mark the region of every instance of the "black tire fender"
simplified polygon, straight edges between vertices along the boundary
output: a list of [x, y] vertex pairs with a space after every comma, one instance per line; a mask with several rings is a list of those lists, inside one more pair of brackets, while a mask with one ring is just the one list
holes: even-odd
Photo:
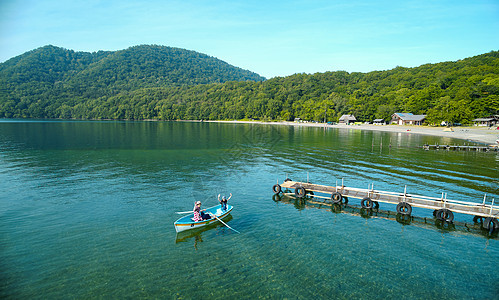
[[404, 215], [411, 215], [412, 211], [412, 207], [409, 203], [405, 202], [401, 202], [397, 205], [396, 209], [397, 213]]
[[368, 197], [366, 197], [361, 200], [361, 204], [362, 208], [368, 209], [372, 209], [373, 207], [373, 201]]
[[483, 223], [484, 219], [484, 217], [480, 216], [474, 216], [473, 221], [475, 223]]
[[306, 192], [307, 193], [305, 188], [303, 187], [299, 187], [295, 188], [295, 194], [298, 198], [302, 198], [306, 196]]
[[437, 211], [436, 215], [437, 219], [448, 222], [452, 222], [454, 218], [453, 212], [448, 209], [441, 209]]
[[341, 193], [336, 192], [331, 195], [331, 201], [335, 204], [340, 204], [342, 202], [342, 198], [343, 198], [341, 194]]
[[278, 194], [282, 192], [282, 189], [280, 185], [279, 184], [275, 184], [272, 189], [273, 189], [274, 194]]
[[487, 217], [483, 222], [483, 228], [492, 232], [499, 229], [499, 221], [496, 219], [491, 217]]

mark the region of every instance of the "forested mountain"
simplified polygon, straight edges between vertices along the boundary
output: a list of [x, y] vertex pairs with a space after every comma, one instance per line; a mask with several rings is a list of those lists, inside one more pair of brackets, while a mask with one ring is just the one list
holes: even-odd
[[307, 120], [323, 121], [326, 110], [327, 121], [335, 121], [343, 114], [354, 114], [359, 121], [371, 121], [376, 118], [388, 118], [395, 112], [411, 112], [415, 114], [427, 114], [430, 122], [446, 121], [468, 123], [475, 118], [499, 113], [499, 52], [495, 51], [459, 61], [429, 64], [414, 68], [397, 67], [391, 70], [365, 73], [331, 72], [311, 74], [298, 74], [266, 80], [258, 75], [229, 65], [214, 58], [191, 51], [159, 46], [139, 46], [120, 51], [88, 53], [76, 52], [47, 45], [0, 64], [0, 117], [25, 118], [127, 119], [131, 120], [152, 119], [168, 120], [209, 119], [213, 120], [232, 119], [290, 120], [298, 117]]
[[230, 65], [218, 59], [197, 52], [171, 47], [149, 45], [137, 46], [118, 51], [101, 51], [94, 53], [77, 52], [49, 45], [28, 52], [0, 64], [0, 116], [25, 117], [32, 118], [59, 117], [53, 114], [57, 108], [63, 105], [72, 105], [94, 99], [116, 95], [120, 93], [144, 88], [161, 87], [184, 86], [232, 81], [261, 81], [266, 79], [257, 74]]

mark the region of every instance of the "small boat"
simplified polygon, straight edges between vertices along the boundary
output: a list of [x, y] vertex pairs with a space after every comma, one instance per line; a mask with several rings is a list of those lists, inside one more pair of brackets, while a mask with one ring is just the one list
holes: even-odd
[[[174, 222], [175, 229], [177, 233], [188, 230], [205, 226], [219, 221], [218, 219], [212, 216], [212, 218], [207, 220], [197, 221], [193, 221], [194, 214], [192, 213], [182, 217]], [[228, 216], [232, 210], [234, 206], [228, 205], [226, 210], [222, 210], [221, 205], [217, 205], [212, 207], [206, 208], [205, 214], [206, 213], [212, 214], [221, 219]]]
[[[203, 241], [204, 236], [203, 233], [207, 231], [209, 231], [215, 228], [225, 228], [225, 225], [224, 225], [219, 222], [215, 223], [210, 223], [209, 225], [195, 229], [178, 232], [176, 233], [175, 242], [177, 244], [179, 243], [188, 241], [194, 238], [195, 241]], [[223, 221], [226, 222], [230, 222], [233, 218], [234, 217], [230, 214], [225, 217]]]

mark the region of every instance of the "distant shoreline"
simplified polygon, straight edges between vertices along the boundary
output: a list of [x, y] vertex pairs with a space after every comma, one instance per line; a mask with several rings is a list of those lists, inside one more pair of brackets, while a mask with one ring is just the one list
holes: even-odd
[[499, 131], [494, 126], [492, 130], [487, 127], [468, 126], [462, 127], [452, 127], [452, 131], [444, 131], [445, 127], [436, 127], [401, 125], [373, 125], [369, 124], [355, 125], [326, 125], [323, 123], [309, 123], [285, 122], [241, 121], [234, 120], [232, 121], [204, 121], [207, 122], [244, 124], [254, 124], [277, 125], [293, 126], [316, 127], [322, 127], [343, 129], [352, 129], [378, 131], [412, 134], [419, 134], [443, 137], [466, 140], [472, 142], [476, 142], [488, 145], [498, 145], [496, 141], [499, 139]]
[[[317, 127], [322, 128], [325, 126], [328, 128], [335, 128], [343, 130], [347, 129], [352, 130], [365, 130], [400, 133], [411, 134], [418, 134], [436, 136], [446, 138], [451, 138], [464, 140], [470, 142], [475, 142], [492, 146], [499, 147], [499, 144], [495, 141], [499, 140], [499, 131], [497, 127], [487, 128], [489, 127], [466, 126], [452, 127], [452, 131], [444, 131], [445, 127], [412, 126], [410, 125], [374, 125], [370, 124], [352, 125], [344, 125], [342, 124], [332, 125], [321, 123], [287, 122], [287, 121], [268, 122], [260, 121], [248, 121], [232, 120], [228, 121], [220, 120], [174, 120], [177, 122], [204, 122], [221, 123], [244, 124], [252, 124], [273, 125], [288, 126]], [[131, 121], [129, 120], [89, 120], [67, 119], [20, 119], [0, 118], [0, 122], [5, 121], [94, 121]], [[140, 121], [149, 122], [158, 122], [161, 120], [153, 119], [140, 120]]]

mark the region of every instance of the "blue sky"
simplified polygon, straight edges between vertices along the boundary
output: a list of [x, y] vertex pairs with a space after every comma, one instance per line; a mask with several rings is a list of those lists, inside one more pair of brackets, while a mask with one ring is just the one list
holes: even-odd
[[342, 70], [350, 72], [365, 72], [391, 69], [397, 66], [411, 67], [444, 61], [453, 61], [499, 49], [499, 0], [430, 0], [406, 1], [358, 0], [338, 1], [332, 0], [266, 1], [184, 0], [180, 1], [90, 0], [0, 0], [0, 62], [36, 48], [49, 44], [79, 51], [118, 50], [141, 44], [153, 44], [184, 48], [204, 53], [216, 57], [236, 66], [253, 71], [268, 78], [299, 73], [311, 73]]

